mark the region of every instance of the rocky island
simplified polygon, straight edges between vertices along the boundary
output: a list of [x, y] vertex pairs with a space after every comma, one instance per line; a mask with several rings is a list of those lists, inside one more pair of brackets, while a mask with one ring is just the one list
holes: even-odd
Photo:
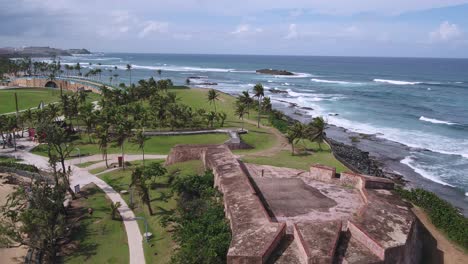
[[260, 74], [277, 75], [283, 75], [290, 76], [295, 74], [293, 73], [285, 70], [269, 69], [260, 69], [255, 71], [257, 72], [255, 73]]

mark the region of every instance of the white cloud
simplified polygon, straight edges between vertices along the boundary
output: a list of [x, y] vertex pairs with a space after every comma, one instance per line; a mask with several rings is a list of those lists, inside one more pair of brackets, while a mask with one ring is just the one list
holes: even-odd
[[230, 33], [232, 34], [241, 34], [249, 31], [250, 29], [250, 25], [248, 24], [241, 24], [240, 26], [239, 24], [235, 30]]
[[253, 33], [261, 33], [263, 32], [263, 28], [257, 27], [252, 27], [251, 25], [247, 24], [239, 24], [234, 31], [230, 32], [231, 34], [236, 35], [241, 35]]
[[444, 21], [433, 31], [429, 33], [430, 40], [434, 42], [445, 42], [453, 40], [455, 40], [461, 37], [463, 33], [462, 32], [458, 26], [459, 25], [449, 23], [448, 21]]
[[138, 37], [141, 38], [143, 38], [147, 36], [152, 33], [164, 33], [168, 31], [168, 26], [169, 26], [167, 22], [150, 21], [146, 21], [142, 30], [138, 33]]
[[298, 37], [297, 26], [296, 24], [290, 24], [288, 30], [288, 34], [284, 37], [287, 39], [293, 39]]

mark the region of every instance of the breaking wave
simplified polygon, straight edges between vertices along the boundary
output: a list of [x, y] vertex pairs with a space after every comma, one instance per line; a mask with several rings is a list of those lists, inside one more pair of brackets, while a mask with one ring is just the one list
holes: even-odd
[[418, 119], [421, 121], [429, 122], [431, 123], [438, 124], [455, 125], [458, 123], [455, 123], [447, 121], [440, 120], [431, 118], [427, 118], [427, 117], [422, 116]]
[[375, 82], [386, 83], [396, 85], [413, 85], [420, 84], [423, 82], [413, 82], [397, 80], [378, 79], [377, 79], [372, 80]]

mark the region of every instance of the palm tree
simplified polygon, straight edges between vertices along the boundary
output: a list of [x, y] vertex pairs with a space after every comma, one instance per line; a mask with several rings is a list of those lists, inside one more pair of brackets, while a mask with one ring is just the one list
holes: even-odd
[[206, 116], [208, 123], [209, 124], [211, 128], [213, 128], [213, 124], [215, 119], [217, 118], [217, 114], [215, 112], [211, 111], [210, 111]]
[[249, 93], [248, 90], [247, 91], [243, 91], [241, 95], [239, 95], [237, 101], [245, 105], [247, 109], [246, 113], [249, 115], [251, 104], [252, 106], [253, 100], [252, 98], [251, 98]]
[[223, 127], [226, 119], [227, 119], [227, 114], [225, 112], [222, 112], [218, 113], [218, 119], [220, 122], [220, 126]]
[[153, 215], [153, 211], [151, 205], [151, 200], [149, 192], [149, 189], [147, 185], [146, 180], [143, 176], [143, 171], [141, 168], [137, 168], [132, 174], [131, 179], [132, 177], [130, 186], [136, 186], [139, 195], [142, 202], [147, 205], [148, 210], [150, 215]]
[[122, 156], [122, 168], [125, 169], [124, 150], [124, 144], [125, 142], [131, 134], [131, 132], [133, 128], [133, 124], [131, 121], [127, 120], [123, 120], [118, 125], [116, 133], [117, 135], [117, 145], [121, 148]]
[[120, 202], [111, 202], [110, 207], [111, 216], [112, 220], [114, 220], [118, 217], [115, 216], [118, 215], [118, 208], [122, 207]]
[[214, 108], [216, 114], [216, 101], [219, 100], [219, 94], [216, 90], [212, 89], [211, 88], [208, 92], [208, 95], [207, 95], [209, 103], [214, 105]]
[[261, 113], [261, 99], [264, 95], [264, 88], [261, 83], [257, 83], [254, 87], [253, 90], [255, 95], [253, 96], [258, 98], [258, 120], [257, 127], [259, 128], [260, 119]]
[[129, 71], [130, 87], [132, 84], [131, 73], [132, 65], [131, 64], [127, 64], [126, 67], [127, 71]]
[[98, 140], [99, 150], [100, 148], [103, 158], [104, 160], [105, 158], [106, 167], [109, 168], [107, 155], [107, 151], [109, 140], [109, 135], [108, 131], [109, 127], [108, 123], [105, 122], [101, 125], [96, 127], [96, 136]]
[[140, 149], [142, 150], [142, 157], [143, 167], [145, 167], [145, 153], [144, 148], [145, 142], [148, 138], [145, 135], [143, 130], [139, 130], [135, 136], [135, 138], [139, 148]]
[[295, 152], [294, 150], [294, 146], [297, 142], [300, 139], [304, 137], [304, 133], [305, 129], [303, 124], [299, 122], [296, 122], [291, 128], [290, 126], [286, 134], [286, 138], [287, 138], [292, 147], [292, 154], [293, 156]]
[[77, 63], [75, 67], [75, 68], [78, 72], [78, 75], [81, 76], [81, 67], [80, 63]]
[[159, 69], [157, 71], [159, 77], [161, 77], [162, 71], [163, 70]]
[[187, 78], [185, 82], [187, 86], [189, 86], [191, 82], [190, 79], [191, 78]]
[[327, 126], [326, 121], [322, 118], [324, 117], [315, 117], [312, 122], [309, 123], [307, 127], [308, 129], [308, 134], [307, 132], [309, 139], [313, 142], [317, 142], [319, 147], [319, 150], [322, 150], [321, 144], [325, 141], [326, 135], [325, 130]]
[[245, 114], [248, 114], [248, 109], [246, 105], [241, 103], [237, 103], [239, 104], [236, 104], [235, 114], [242, 120], [242, 132], [244, 129], [244, 118]]

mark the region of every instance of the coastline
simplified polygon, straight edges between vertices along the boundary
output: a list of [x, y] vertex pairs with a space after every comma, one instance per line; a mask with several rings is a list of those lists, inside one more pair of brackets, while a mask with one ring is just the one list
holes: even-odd
[[[369, 153], [369, 158], [379, 165], [379, 168], [386, 173], [401, 175], [405, 188], [421, 188], [433, 192], [460, 210], [463, 215], [468, 216], [468, 204], [466, 201], [467, 197], [455, 188], [450, 186], [439, 184], [424, 177], [402, 162], [407, 157], [410, 155], [410, 151], [430, 151], [428, 150], [415, 149], [400, 143], [377, 137], [376, 135], [362, 134], [350, 131], [348, 129], [329, 124], [326, 130], [327, 137], [335, 141], [360, 150]], [[305, 123], [309, 122], [313, 116], [301, 114], [301, 108], [294, 105], [287, 106], [283, 103], [277, 102], [273, 102], [273, 108], [281, 111], [287, 116], [295, 120]]]

